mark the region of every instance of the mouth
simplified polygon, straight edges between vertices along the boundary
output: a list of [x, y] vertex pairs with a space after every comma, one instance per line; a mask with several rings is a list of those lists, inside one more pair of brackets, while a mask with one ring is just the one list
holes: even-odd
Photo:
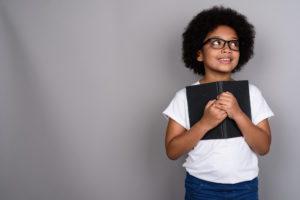
[[232, 59], [228, 57], [229, 58], [220, 58], [218, 59], [220, 63], [225, 64], [230, 64], [232, 60]]

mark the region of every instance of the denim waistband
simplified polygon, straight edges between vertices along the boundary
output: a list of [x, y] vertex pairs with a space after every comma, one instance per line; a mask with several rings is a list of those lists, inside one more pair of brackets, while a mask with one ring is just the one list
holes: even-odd
[[201, 179], [198, 178], [191, 175], [187, 172], [186, 175], [186, 180], [190, 181], [194, 183], [201, 184], [209, 185], [213, 187], [230, 187], [230, 188], [234, 186], [242, 186], [252, 184], [257, 185], [258, 183], [258, 179], [257, 177], [251, 180], [237, 183], [231, 184], [233, 183], [217, 183], [208, 181]]

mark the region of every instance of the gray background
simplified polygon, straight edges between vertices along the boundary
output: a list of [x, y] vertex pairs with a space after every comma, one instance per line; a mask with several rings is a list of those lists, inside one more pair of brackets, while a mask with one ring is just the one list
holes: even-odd
[[181, 60], [181, 35], [188, 22], [202, 9], [221, 4], [231, 7], [246, 15], [256, 28], [255, 56], [242, 71], [232, 77], [238, 80], [248, 79], [252, 83], [259, 87], [275, 115], [270, 121], [273, 137], [271, 151], [268, 155], [260, 158], [260, 198], [266, 200], [299, 199], [299, 173], [300, 163], [298, 159], [299, 123], [299, 99], [298, 91], [300, 46], [299, 42], [300, 28], [299, 24], [300, 14], [298, 1], [245, 1], [177, 0], [153, 1], [129, 0], [125, 1], [67, 0], [50, 0], [46, 1], [30, 0], [1, 0], [0, 6], [0, 200], [7, 200], [152, 200], [183, 199], [185, 170], [181, 167], [184, 157], [174, 162], [166, 158], [164, 147], [164, 139], [167, 122], [161, 114], [178, 90], [200, 79], [184, 66]]

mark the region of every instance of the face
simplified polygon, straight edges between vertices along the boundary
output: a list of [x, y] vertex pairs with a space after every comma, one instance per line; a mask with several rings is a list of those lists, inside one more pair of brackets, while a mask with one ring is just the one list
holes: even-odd
[[[237, 66], [239, 59], [240, 53], [241, 52], [232, 50], [228, 47], [228, 43], [227, 42], [223, 49], [215, 49], [211, 47], [209, 43], [206, 43], [202, 48], [202, 49], [198, 51], [198, 55], [197, 60], [204, 63], [205, 73], [211, 73], [230, 74], [233, 69]], [[238, 38], [237, 34], [236, 34], [235, 30], [228, 26], [222, 25], [220, 25], [215, 29], [207, 34], [207, 35], [203, 42], [211, 38], [219, 38], [225, 40], [237, 40]]]

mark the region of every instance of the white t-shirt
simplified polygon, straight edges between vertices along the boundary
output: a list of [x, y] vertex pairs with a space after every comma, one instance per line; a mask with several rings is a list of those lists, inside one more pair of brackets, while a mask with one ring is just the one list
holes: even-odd
[[[189, 153], [183, 165], [191, 175], [204, 180], [217, 183], [232, 183], [230, 184], [251, 180], [258, 176], [259, 169], [258, 166], [258, 159], [256, 154], [249, 146], [243, 137], [234, 137], [236, 138], [222, 139], [200, 140], [196, 145]], [[171, 118], [188, 130], [190, 129], [188, 109], [186, 94], [186, 89], [184, 88], [179, 90], [168, 106], [163, 112], [163, 115], [166, 119]], [[274, 115], [274, 114], [266, 102], [258, 88], [252, 84], [249, 84], [249, 90], [252, 122], [256, 125], [263, 120]], [[200, 84], [198, 80], [197, 82], [191, 85], [195, 85]]]

